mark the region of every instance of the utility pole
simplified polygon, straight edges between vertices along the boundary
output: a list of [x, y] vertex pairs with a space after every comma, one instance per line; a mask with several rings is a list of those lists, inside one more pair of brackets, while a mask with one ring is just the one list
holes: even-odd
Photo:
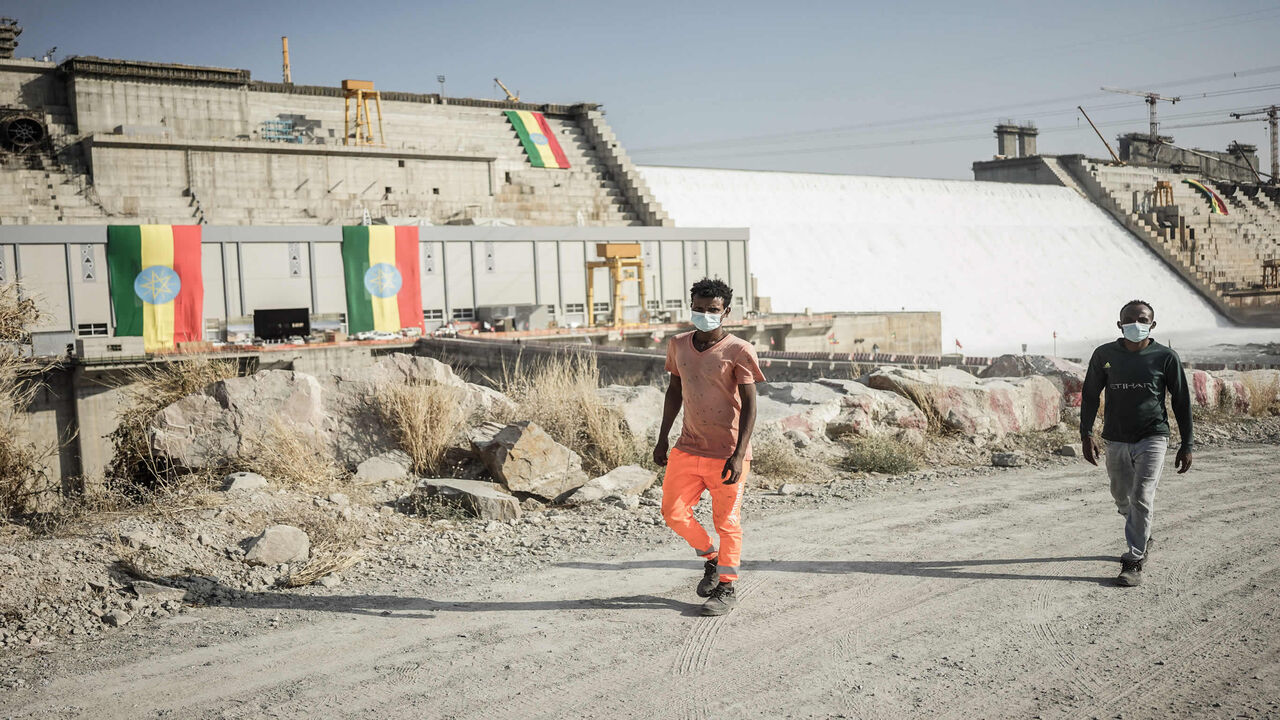
[[1180, 101], [1180, 97], [1165, 97], [1153, 92], [1136, 91], [1106, 87], [1101, 87], [1103, 91], [1126, 94], [1144, 97], [1149, 107], [1149, 131], [1150, 141], [1154, 144], [1159, 143], [1157, 115], [1157, 103], [1162, 100], [1175, 104]]
[[1278, 157], [1277, 128], [1277, 112], [1280, 107], [1273, 105], [1269, 107], [1243, 113], [1231, 113], [1231, 117], [1239, 119], [1249, 116], [1266, 114], [1268, 120], [1270, 141], [1271, 169], [1271, 184], [1280, 183], [1280, 157]]

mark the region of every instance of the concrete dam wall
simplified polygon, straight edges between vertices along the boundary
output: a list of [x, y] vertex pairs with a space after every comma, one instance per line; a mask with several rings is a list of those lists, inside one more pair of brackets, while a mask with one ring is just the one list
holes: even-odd
[[1091, 347], [1117, 336], [1114, 325], [1120, 305], [1133, 298], [1144, 298], [1156, 306], [1162, 339], [1177, 338], [1176, 346], [1221, 335], [1229, 323], [1157, 256], [1101, 209], [1070, 188], [1042, 185], [645, 166], [640, 169], [653, 192], [679, 226], [749, 227], [752, 272], [758, 277], [758, 295], [771, 298], [776, 312], [825, 311], [941, 310], [943, 351], [952, 352], [957, 339], [966, 353], [993, 354], [1018, 351], [1025, 342], [1029, 353], [1052, 353], [1056, 331], [1058, 354], [1086, 354]]

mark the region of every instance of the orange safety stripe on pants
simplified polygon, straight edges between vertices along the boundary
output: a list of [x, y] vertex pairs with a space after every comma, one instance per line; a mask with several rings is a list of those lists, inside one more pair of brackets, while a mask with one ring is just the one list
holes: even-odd
[[[743, 462], [743, 472], [737, 484], [725, 485], [721, 474], [727, 460], [695, 456], [679, 450], [671, 450], [663, 482], [662, 512], [667, 525], [688, 542], [701, 557], [717, 560], [720, 582], [732, 582], [738, 578], [742, 541], [740, 518], [742, 497], [749, 470], [749, 462]], [[708, 490], [711, 494], [713, 522], [720, 539], [720, 547], [718, 553], [706, 531], [693, 516], [693, 509], [698, 503], [704, 490]]]

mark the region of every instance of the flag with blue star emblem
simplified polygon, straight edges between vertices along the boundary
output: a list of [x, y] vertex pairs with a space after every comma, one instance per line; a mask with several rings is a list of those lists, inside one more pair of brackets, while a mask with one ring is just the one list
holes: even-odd
[[178, 342], [198, 341], [202, 338], [203, 292], [200, 226], [142, 225], [138, 226], [108, 226], [107, 242], [110, 294], [115, 313], [115, 336], [142, 336], [148, 353], [173, 349]]
[[369, 331], [397, 332], [410, 327], [423, 328], [420, 274], [418, 228], [414, 226], [343, 226], [342, 251], [346, 292], [348, 333]]

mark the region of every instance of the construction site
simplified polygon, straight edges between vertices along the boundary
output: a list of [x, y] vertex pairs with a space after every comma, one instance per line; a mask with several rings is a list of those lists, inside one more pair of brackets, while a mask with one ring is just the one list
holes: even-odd
[[[1094, 119], [1087, 103], [1049, 113], [1079, 114], [1095, 152], [1056, 152], [1050, 127], [982, 113], [984, 152], [966, 156], [953, 179], [693, 166], [696, 160], [640, 149], [613, 129], [602, 102], [545, 103], [494, 76], [492, 98], [455, 95], [397, 90], [371, 74], [298, 84], [289, 39], [272, 34], [270, 77], [236, 67], [48, 52], [30, 58], [18, 19], [0, 18], [0, 612], [0, 717], [386, 717], [390, 718], [1029, 717], [1279, 717], [1280, 635], [1265, 619], [1280, 610], [1271, 478], [1280, 445], [1280, 162], [1276, 104], [1234, 107], [1223, 118], [1268, 127], [1269, 147], [1233, 141], [1219, 149], [1186, 146], [1162, 114], [1193, 96], [1101, 86], [1111, 105], [1149, 113], [1145, 132]], [[732, 287], [723, 326], [757, 360], [745, 480], [731, 506], [748, 531], [736, 612], [712, 618], [691, 597], [695, 570], [735, 579], [697, 544], [698, 565], [670, 529], [666, 443], [684, 433], [688, 407], [670, 424], [676, 342], [696, 321], [690, 286], [706, 278]], [[1133, 299], [1159, 318], [1159, 342], [1176, 349], [1195, 427], [1196, 471], [1172, 477], [1191, 436], [1171, 441], [1148, 583], [1123, 598], [1146, 613], [1118, 613], [1113, 576], [1122, 520], [1090, 451], [1085, 378], [1091, 351], [1116, 339], [1116, 309]], [[771, 136], [700, 140], [711, 149]]]

